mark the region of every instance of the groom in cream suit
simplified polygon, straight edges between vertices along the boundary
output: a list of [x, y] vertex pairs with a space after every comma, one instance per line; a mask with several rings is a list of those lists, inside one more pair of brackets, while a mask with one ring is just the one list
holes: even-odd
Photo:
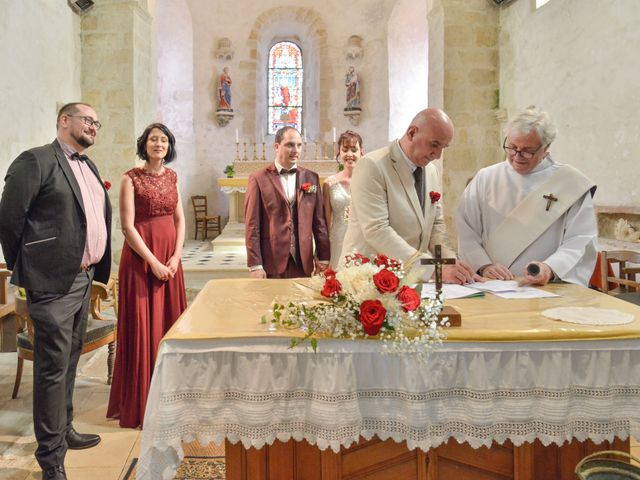
[[[369, 256], [380, 253], [406, 262], [418, 252], [424, 257], [431, 257], [436, 245], [441, 244], [444, 257], [455, 257], [455, 253], [448, 245], [440, 197], [442, 192], [441, 183], [436, 167], [430, 162], [439, 158], [453, 137], [453, 124], [444, 111], [434, 108], [429, 108], [417, 114], [403, 136], [386, 147], [368, 154], [359, 161], [351, 182], [351, 207], [349, 223], [343, 246], [341, 265], [344, 265], [344, 256], [355, 251]], [[480, 278], [463, 262], [458, 261], [454, 264], [443, 266], [443, 282], [448, 283], [466, 284]], [[433, 268], [421, 272], [424, 280], [429, 280]]]

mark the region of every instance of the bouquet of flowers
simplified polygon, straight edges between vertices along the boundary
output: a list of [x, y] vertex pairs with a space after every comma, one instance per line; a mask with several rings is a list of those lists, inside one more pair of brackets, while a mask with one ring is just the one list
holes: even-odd
[[308, 340], [313, 349], [317, 348], [317, 337], [348, 338], [358, 338], [377, 337], [384, 342], [384, 351], [391, 353], [427, 353], [435, 345], [441, 343], [445, 336], [441, 327], [449, 325], [446, 318], [439, 322], [438, 315], [442, 308], [442, 299], [421, 299], [420, 288], [411, 285], [405, 268], [401, 262], [379, 254], [374, 259], [355, 253], [346, 257], [346, 268], [337, 272], [329, 268], [321, 275], [312, 278], [312, 285], [320, 293], [312, 302], [300, 303], [280, 303], [276, 300], [272, 305], [272, 326], [300, 330], [305, 334], [301, 337], [292, 339], [291, 345], [295, 346]]

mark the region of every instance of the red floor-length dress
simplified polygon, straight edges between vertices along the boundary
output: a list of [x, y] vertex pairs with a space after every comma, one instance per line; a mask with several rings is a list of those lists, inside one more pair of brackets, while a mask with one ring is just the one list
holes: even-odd
[[[153, 369], [160, 340], [186, 308], [186, 298], [182, 266], [180, 263], [174, 278], [163, 282], [155, 277], [150, 267], [125, 241], [119, 269], [119, 284], [117, 344], [115, 366], [107, 414], [108, 418], [118, 418], [121, 427], [135, 428], [142, 425]], [[165, 167], [161, 174], [149, 174], [141, 168], [135, 168], [126, 172], [134, 184], [135, 218], [135, 227], [147, 246], [160, 262], [165, 264], [173, 254], [176, 246], [176, 231], [173, 216], [178, 201], [176, 172]]]

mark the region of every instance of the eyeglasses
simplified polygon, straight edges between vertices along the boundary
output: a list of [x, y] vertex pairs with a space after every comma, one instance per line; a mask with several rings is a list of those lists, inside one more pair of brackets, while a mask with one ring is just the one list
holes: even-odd
[[503, 143], [503, 148], [508, 155], [514, 156], [518, 154], [524, 159], [530, 159], [534, 157], [543, 146], [542, 144], [533, 152], [521, 150], [511, 147], [506, 145], [506, 136]]
[[100, 130], [102, 125], [99, 121], [95, 120], [88, 116], [84, 116], [74, 115], [67, 114], [68, 117], [72, 117], [81, 118], [86, 126], [90, 126], [89, 127], [93, 126], [97, 129], [95, 130]]

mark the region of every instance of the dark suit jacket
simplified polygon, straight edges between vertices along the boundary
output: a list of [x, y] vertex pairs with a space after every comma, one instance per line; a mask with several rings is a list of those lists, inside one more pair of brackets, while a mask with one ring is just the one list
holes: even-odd
[[[86, 238], [86, 220], [80, 188], [72, 170], [57, 140], [52, 143], [23, 152], [9, 167], [0, 203], [0, 242], [8, 268], [13, 270], [11, 282], [27, 289], [56, 293], [67, 293], [80, 269]], [[111, 265], [110, 237], [111, 231], [111, 206], [105, 189], [105, 220], [107, 228], [107, 246], [103, 258], [95, 267], [94, 279], [106, 283], [109, 277]], [[96, 176], [100, 179], [96, 166], [88, 159], [88, 165]]]
[[[282, 275], [286, 269], [290, 252], [291, 232], [294, 224], [286, 196], [274, 164], [250, 174], [245, 199], [245, 229], [248, 267], [262, 265], [268, 275]], [[329, 261], [330, 254], [328, 233], [323, 213], [323, 202], [318, 173], [297, 166], [296, 196], [298, 220], [297, 236], [299, 252], [304, 272], [310, 276], [314, 269], [313, 239], [315, 239], [318, 259]], [[300, 187], [305, 183], [317, 186], [315, 193], [304, 193]]]

